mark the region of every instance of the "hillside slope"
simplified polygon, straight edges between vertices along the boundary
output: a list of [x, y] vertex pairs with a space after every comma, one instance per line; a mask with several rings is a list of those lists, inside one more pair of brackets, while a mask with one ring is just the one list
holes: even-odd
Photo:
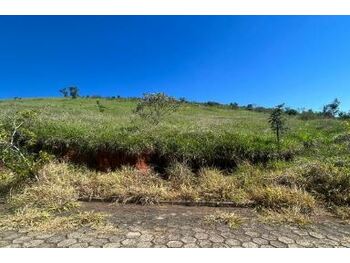
[[208, 165], [231, 168], [236, 166], [239, 162], [246, 160], [256, 163], [265, 163], [278, 157], [288, 160], [314, 142], [329, 143], [337, 134], [341, 134], [344, 130], [343, 126], [339, 121], [330, 119], [321, 119], [305, 121], [301, 120], [296, 117], [288, 117], [287, 125], [289, 129], [283, 138], [280, 154], [278, 154], [274, 136], [269, 127], [268, 117], [266, 113], [217, 106], [183, 103], [177, 112], [169, 116], [158, 125], [151, 125], [133, 114], [137, 101], [125, 99], [98, 99], [105, 108], [104, 112], [100, 112], [96, 103], [96, 99], [82, 98], [76, 99], [55, 98], [4, 100], [0, 101], [1, 110], [0, 119], [12, 116], [17, 110], [29, 109], [38, 112], [38, 119], [32, 128], [38, 139], [38, 143], [32, 150], [44, 149], [77, 162], [83, 162], [95, 167], [104, 166], [113, 168], [125, 164], [136, 164], [140, 155], [147, 162], [164, 165], [173, 160], [186, 161], [197, 167]]

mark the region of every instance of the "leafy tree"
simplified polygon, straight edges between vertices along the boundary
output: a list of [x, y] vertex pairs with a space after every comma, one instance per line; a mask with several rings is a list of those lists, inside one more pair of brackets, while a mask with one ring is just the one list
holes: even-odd
[[277, 105], [273, 110], [268, 120], [271, 128], [274, 133], [275, 133], [278, 147], [279, 150], [280, 148], [280, 140], [281, 136], [286, 129], [286, 127], [284, 115], [284, 104], [279, 104], [281, 105]]
[[185, 97], [180, 97], [179, 100], [181, 103], [187, 103], [187, 101]]
[[60, 89], [59, 91], [64, 97], [68, 97], [68, 92], [67, 88], [62, 88], [64, 89]]
[[221, 104], [217, 102], [213, 101], [209, 101], [205, 103], [205, 105], [210, 106], [221, 106]]
[[238, 103], [234, 102], [235, 103], [231, 103], [230, 102], [229, 107], [233, 109], [238, 109], [239, 107]]
[[254, 105], [252, 104], [248, 104], [246, 107], [247, 110], [253, 110], [254, 109]]
[[134, 112], [140, 116], [140, 117], [148, 120], [154, 124], [158, 124], [164, 116], [168, 115], [176, 111], [179, 105], [178, 101], [171, 97], [163, 93], [157, 93], [149, 94], [145, 93], [143, 97], [138, 103]]
[[323, 115], [330, 118], [334, 117], [338, 114], [339, 110], [340, 102], [337, 98], [335, 100], [329, 104], [328, 104], [323, 107]]
[[73, 99], [77, 99], [75, 98], [79, 97], [79, 89], [75, 86], [71, 86], [70, 88], [69, 86], [69, 91], [70, 95], [72, 98]]
[[285, 107], [285, 112], [287, 115], [294, 116], [298, 114], [298, 111], [294, 109], [287, 107], [286, 109]]

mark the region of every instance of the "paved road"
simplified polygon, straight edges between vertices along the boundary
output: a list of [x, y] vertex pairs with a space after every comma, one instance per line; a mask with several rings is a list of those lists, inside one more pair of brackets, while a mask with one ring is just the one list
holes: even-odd
[[320, 218], [318, 223], [305, 229], [292, 226], [283, 226], [263, 224], [258, 221], [253, 209], [221, 208], [219, 210], [230, 211], [243, 216], [247, 220], [237, 229], [231, 230], [225, 225], [209, 225], [203, 222], [204, 216], [215, 212], [219, 208], [201, 207], [169, 206], [144, 206], [88, 203], [84, 205], [85, 209], [111, 213], [111, 223], [118, 225], [119, 231], [113, 234], [99, 234], [85, 228], [69, 233], [46, 234], [42, 233], [30, 233], [24, 230], [0, 232], [0, 247], [111, 247], [115, 248], [124, 247], [168, 247], [172, 248], [213, 247], [245, 247], [249, 248], [264, 247], [350, 247], [350, 225], [341, 222], [333, 218], [326, 217]]

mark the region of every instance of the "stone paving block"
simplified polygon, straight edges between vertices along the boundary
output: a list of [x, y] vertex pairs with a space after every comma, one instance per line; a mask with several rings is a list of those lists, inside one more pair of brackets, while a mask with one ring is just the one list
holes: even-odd
[[61, 247], [64, 248], [69, 247], [69, 246], [74, 244], [78, 242], [77, 241], [76, 239], [66, 239], [62, 241], [57, 244], [57, 247]]
[[241, 247], [241, 242], [239, 240], [233, 239], [226, 239], [225, 242], [228, 246], [233, 247]]
[[199, 232], [201, 233], [196, 233], [195, 236], [196, 239], [200, 240], [204, 240], [209, 238], [209, 235], [205, 233]]
[[252, 242], [243, 242], [242, 245], [242, 247], [247, 248], [257, 248], [260, 247], [256, 244]]
[[183, 243], [180, 241], [170, 241], [167, 243], [167, 247], [172, 248], [179, 248], [183, 246]]
[[138, 248], [149, 248], [153, 246], [153, 244], [151, 242], [147, 241], [141, 241], [143, 242], [138, 242], [136, 246]]
[[219, 235], [215, 234], [216, 235], [211, 235], [209, 238], [209, 240], [213, 242], [214, 243], [220, 243], [224, 242], [224, 238]]
[[37, 240], [31, 240], [28, 242], [23, 243], [23, 247], [28, 248], [34, 248], [42, 244], [43, 242], [44, 244], [44, 240], [40, 240], [41, 239]]
[[199, 246], [195, 243], [188, 243], [184, 245], [184, 248], [198, 248]]
[[142, 234], [139, 239], [141, 241], [152, 241], [154, 238], [154, 236], [150, 234]]
[[126, 239], [122, 241], [121, 244], [127, 247], [134, 247], [137, 243], [135, 239]]
[[141, 236], [141, 233], [139, 232], [128, 232], [126, 235], [127, 238], [136, 238]]
[[86, 248], [90, 245], [87, 243], [76, 243], [74, 244], [69, 246], [69, 248]]
[[282, 237], [278, 237], [278, 241], [279, 241], [286, 244], [292, 244], [296, 242], [294, 240], [284, 236], [280, 236]]
[[120, 248], [121, 246], [121, 244], [119, 243], [108, 243], [102, 246], [105, 248]]

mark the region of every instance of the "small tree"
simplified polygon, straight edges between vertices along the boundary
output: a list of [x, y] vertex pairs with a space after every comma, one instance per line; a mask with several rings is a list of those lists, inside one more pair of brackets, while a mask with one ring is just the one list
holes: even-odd
[[64, 97], [68, 97], [68, 92], [67, 88], [62, 88], [64, 89], [60, 89], [59, 91], [63, 96]]
[[238, 109], [239, 107], [238, 103], [234, 102], [235, 103], [231, 103], [230, 102], [229, 107], [233, 109]]
[[336, 98], [334, 101], [329, 104], [325, 105], [323, 108], [323, 115], [326, 117], [332, 118], [336, 116], [337, 115], [339, 111], [340, 101]]
[[253, 110], [254, 109], [254, 105], [252, 104], [248, 104], [246, 107], [247, 110]]
[[136, 107], [137, 108], [133, 111], [137, 114], [142, 118], [147, 119], [154, 124], [158, 124], [164, 116], [168, 115], [177, 110], [179, 105], [178, 101], [171, 97], [163, 93], [155, 93], [153, 94], [144, 94], [143, 98], [139, 102]]
[[285, 120], [284, 115], [283, 117], [284, 111], [284, 104], [279, 104], [281, 105], [277, 105], [273, 110], [270, 116], [268, 121], [269, 121], [271, 129], [275, 133], [278, 147], [279, 150], [280, 148], [280, 140], [281, 136], [286, 129]]
[[99, 111], [99, 112], [103, 113], [105, 111], [106, 107], [105, 106], [101, 104], [99, 100], [96, 100], [96, 105]]
[[77, 99], [75, 98], [79, 97], [79, 89], [75, 86], [71, 86], [70, 88], [69, 86], [69, 91], [70, 95], [72, 98], [73, 99]]

